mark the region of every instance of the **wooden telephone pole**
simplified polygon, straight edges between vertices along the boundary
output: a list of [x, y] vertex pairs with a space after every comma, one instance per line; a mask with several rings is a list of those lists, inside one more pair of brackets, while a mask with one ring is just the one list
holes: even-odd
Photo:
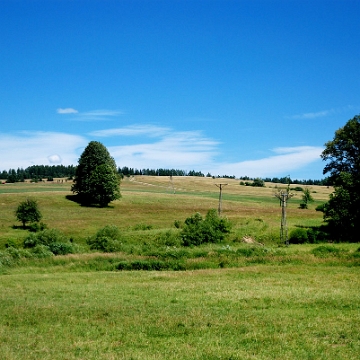
[[222, 190], [224, 186], [229, 185], [226, 183], [222, 183], [218, 184], [214, 184], [220, 189], [219, 199], [218, 212], [219, 216], [221, 215], [222, 207]]

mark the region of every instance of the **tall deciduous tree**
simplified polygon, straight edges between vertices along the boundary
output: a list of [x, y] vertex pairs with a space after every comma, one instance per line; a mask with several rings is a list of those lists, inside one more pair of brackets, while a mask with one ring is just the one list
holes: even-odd
[[15, 212], [16, 217], [18, 221], [22, 222], [24, 228], [26, 227], [26, 223], [33, 223], [41, 221], [42, 215], [38, 207], [37, 201], [33, 199], [27, 199], [19, 204]]
[[360, 225], [360, 115], [357, 115], [346, 123], [345, 126], [337, 130], [333, 140], [326, 143], [325, 148], [321, 156], [323, 160], [328, 161], [322, 173], [330, 173], [329, 179], [334, 185], [334, 191], [330, 196], [329, 200], [324, 207], [324, 220], [328, 223], [330, 232], [332, 236], [335, 240], [346, 241], [359, 241]]
[[77, 194], [80, 202], [87, 205], [94, 204], [98, 204], [103, 207], [108, 205], [112, 201], [120, 198], [120, 178], [117, 173], [117, 169], [115, 161], [110, 155], [106, 147], [99, 142], [91, 141], [85, 149], [80, 158], [78, 166], [76, 170], [72, 191]]

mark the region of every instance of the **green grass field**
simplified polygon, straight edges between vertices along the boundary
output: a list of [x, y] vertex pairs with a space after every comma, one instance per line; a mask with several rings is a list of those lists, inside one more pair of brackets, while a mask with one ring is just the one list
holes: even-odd
[[[70, 193], [70, 182], [0, 185], [0, 252], [5, 250], [5, 244], [10, 240], [20, 245], [29, 232], [18, 227], [14, 214], [17, 204], [28, 197], [36, 198], [47, 227], [59, 229], [79, 246], [79, 253], [40, 259], [13, 256], [0, 272], [0, 360], [47, 359], [309, 359], [358, 359], [360, 351], [360, 257], [359, 244], [308, 244], [285, 247], [278, 243], [281, 209], [274, 193], [277, 189], [274, 184], [266, 184], [265, 189], [240, 186], [237, 180], [184, 177], [174, 177], [171, 184], [169, 177], [139, 177], [123, 179], [122, 198], [104, 209], [82, 207], [66, 198]], [[218, 190], [215, 183], [228, 183], [223, 192], [223, 213], [234, 224], [229, 239], [224, 244], [210, 244], [189, 248], [169, 245], [169, 237], [179, 231], [174, 225], [174, 220], [183, 221], [195, 212], [205, 214], [209, 209], [218, 207]], [[314, 201], [308, 210], [300, 210], [301, 192], [291, 199], [287, 211], [289, 231], [298, 226], [319, 226], [322, 222], [322, 213], [314, 211], [316, 206], [327, 201], [331, 188], [311, 186]], [[123, 234], [123, 251], [111, 254], [90, 252], [85, 239], [106, 225], [117, 225]], [[179, 271], [126, 271], [124, 265], [165, 265]], [[244, 244], [241, 240], [245, 234], [265, 245]]]
[[258, 265], [245, 268], [175, 272], [104, 272], [34, 274], [16, 274], [1, 277], [0, 338], [1, 358], [5, 360], [26, 359], [225, 359], [358, 359], [360, 348], [360, 299], [359, 295], [360, 281], [358, 268], [338, 266], [329, 267], [305, 265], [291, 266], [271, 266]]

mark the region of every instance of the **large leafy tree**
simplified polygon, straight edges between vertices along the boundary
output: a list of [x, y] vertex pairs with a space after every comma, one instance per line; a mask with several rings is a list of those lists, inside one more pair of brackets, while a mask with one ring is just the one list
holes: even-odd
[[103, 207], [108, 205], [112, 201], [120, 198], [120, 178], [118, 175], [115, 161], [110, 155], [107, 149], [101, 142], [91, 141], [85, 149], [80, 158], [76, 171], [72, 191], [78, 195], [78, 198], [81, 203], [86, 205], [97, 204]]
[[323, 172], [325, 174], [330, 173], [329, 180], [334, 184], [334, 191], [330, 196], [329, 200], [324, 207], [324, 220], [328, 223], [330, 233], [334, 240], [345, 241], [359, 241], [360, 225], [360, 116], [358, 115], [346, 123], [345, 126], [337, 130], [333, 140], [326, 143], [325, 148], [321, 156], [323, 160], [328, 161]]

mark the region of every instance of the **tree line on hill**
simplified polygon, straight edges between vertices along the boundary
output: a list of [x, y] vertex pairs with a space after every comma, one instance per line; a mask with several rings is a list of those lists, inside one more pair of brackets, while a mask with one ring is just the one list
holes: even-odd
[[45, 178], [50, 180], [53, 178], [72, 178], [75, 174], [76, 170], [76, 166], [72, 165], [67, 166], [61, 165], [33, 165], [25, 169], [21, 168], [13, 169], [9, 169], [9, 171], [3, 170], [0, 174], [0, 179], [5, 180], [9, 183], [22, 182], [29, 179], [36, 180], [41, 180]]
[[[44, 179], [51, 181], [55, 178], [67, 178], [72, 179], [76, 173], [77, 166], [71, 165], [67, 166], [61, 165], [33, 165], [24, 169], [23, 168], [4, 170], [0, 172], [0, 179], [9, 183], [20, 182], [27, 180], [41, 181]], [[117, 171], [119, 175], [124, 176], [144, 175], [151, 176], [190, 176], [205, 177], [205, 175], [200, 171], [191, 170], [189, 171], [178, 169], [165, 169], [161, 168], [157, 169], [138, 169], [125, 166], [123, 167], [118, 167]], [[281, 183], [286, 184], [317, 185], [329, 186], [332, 185], [328, 178], [318, 180], [312, 179], [304, 180], [292, 179], [288, 177], [271, 177], [262, 178], [263, 182]], [[243, 176], [238, 179], [246, 181], [250, 180], [254, 181], [255, 179], [247, 176]], [[235, 179], [236, 176], [222, 175], [221, 178], [226, 178]], [[207, 173], [206, 177], [215, 177], [209, 173]], [[215, 176], [218, 178], [221, 176]]]
[[[326, 178], [320, 180], [312, 179], [302, 180], [296, 179], [292, 179], [288, 177], [279, 177], [281, 178], [276, 177], [270, 178], [271, 177], [261, 178], [265, 182], [277, 183], [286, 184], [290, 184], [311, 185], [330, 186], [333, 184], [332, 183], [327, 176]], [[251, 178], [247, 176], [243, 176], [245, 177], [240, 177], [240, 180], [256, 180], [253, 178]]]

